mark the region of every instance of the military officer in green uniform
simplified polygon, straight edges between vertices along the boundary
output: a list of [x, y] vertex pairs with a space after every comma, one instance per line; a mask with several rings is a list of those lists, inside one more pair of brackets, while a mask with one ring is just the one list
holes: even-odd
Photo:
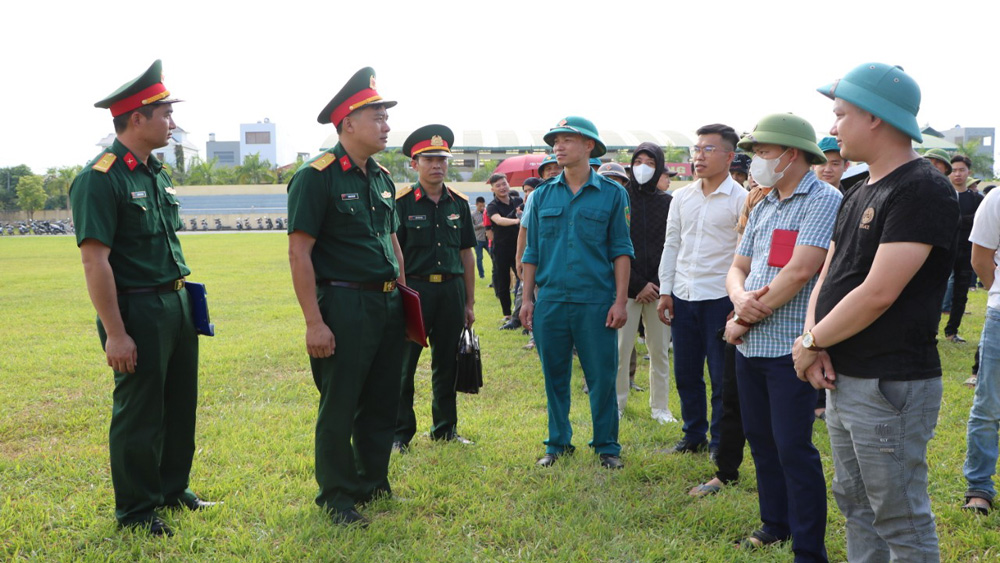
[[98, 315], [97, 329], [109, 366], [113, 368], [115, 384], [109, 438], [112, 481], [115, 493], [115, 514], [120, 526], [146, 530], [159, 537], [173, 534], [156, 512], [159, 507], [183, 506], [195, 511], [215, 503], [202, 502], [188, 487], [194, 449], [198, 368], [198, 341], [184, 284], [189, 272], [175, 231], [181, 226], [176, 196], [166, 169], [150, 152], [167, 144], [174, 126], [172, 104], [176, 102], [162, 83], [161, 61], [157, 60], [142, 74], [94, 105], [111, 111], [117, 139], [76, 177], [70, 189], [73, 217], [89, 295]]
[[396, 283], [403, 283], [403, 261], [396, 235], [395, 187], [388, 172], [371, 157], [385, 148], [389, 131], [387, 110], [397, 102], [383, 100], [376, 90], [374, 69], [366, 67], [356, 72], [317, 117], [320, 124], [333, 123], [339, 135], [338, 145], [302, 165], [288, 185], [288, 212], [289, 254], [293, 286], [306, 322], [306, 342], [314, 381], [320, 394], [315, 443], [316, 476], [320, 489], [316, 501], [339, 524], [368, 523], [355, 507], [391, 493], [388, 470], [398, 404], [402, 351], [404, 343], [404, 311]]
[[[455, 385], [457, 344], [464, 326], [471, 326], [474, 321], [474, 249], [476, 242], [467, 196], [444, 185], [454, 134], [444, 125], [428, 125], [415, 130], [403, 143], [403, 153], [411, 158], [411, 165], [419, 173], [418, 183], [399, 191], [396, 196], [396, 211], [400, 225], [397, 234], [407, 269], [407, 281], [420, 295], [424, 324], [430, 342], [432, 359], [432, 410], [433, 426], [429, 435], [436, 440], [451, 440], [467, 444], [473, 443], [458, 435]], [[406, 451], [418, 427], [413, 407], [414, 376], [422, 350], [421, 344], [409, 342], [404, 345], [400, 399], [393, 448], [402, 453]]]

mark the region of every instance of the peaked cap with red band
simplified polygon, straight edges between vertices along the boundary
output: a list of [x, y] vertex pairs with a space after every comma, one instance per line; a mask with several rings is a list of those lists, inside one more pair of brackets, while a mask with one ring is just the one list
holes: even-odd
[[183, 100], [169, 99], [170, 93], [162, 83], [162, 70], [161, 61], [158, 59], [141, 75], [118, 88], [115, 92], [94, 104], [98, 108], [110, 109], [114, 118], [144, 106], [181, 102]]
[[375, 77], [375, 71], [370, 67], [365, 67], [356, 72], [318, 115], [317, 120], [320, 124], [331, 123], [336, 126], [348, 115], [354, 111], [368, 105], [377, 104], [387, 108], [395, 106], [397, 102], [383, 100], [376, 90]]
[[448, 127], [438, 124], [431, 124], [419, 128], [411, 133], [404, 142], [402, 149], [403, 154], [411, 158], [415, 158], [419, 155], [428, 156], [452, 156], [450, 150], [454, 142], [454, 134]]

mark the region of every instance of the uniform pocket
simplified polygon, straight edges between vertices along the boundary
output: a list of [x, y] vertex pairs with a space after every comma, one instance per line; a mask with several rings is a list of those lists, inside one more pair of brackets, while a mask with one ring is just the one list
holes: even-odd
[[130, 200], [125, 209], [126, 218], [125, 223], [130, 231], [135, 234], [148, 236], [156, 233], [156, 226], [155, 213], [151, 206], [151, 202], [146, 198]]
[[579, 219], [577, 222], [577, 228], [580, 235], [590, 237], [596, 236], [606, 232], [610, 216], [610, 212], [605, 210], [589, 208], [581, 208], [579, 211]]
[[555, 236], [563, 227], [563, 213], [564, 209], [560, 207], [550, 207], [548, 208], [542, 208], [537, 210], [539, 218], [540, 234], [545, 237]]
[[419, 246], [430, 246], [433, 241], [432, 223], [425, 215], [412, 215], [404, 218], [407, 239], [414, 245]]
[[358, 199], [348, 200], [341, 199], [335, 201], [334, 209], [336, 213], [332, 223], [334, 231], [348, 235], [367, 234], [367, 228], [368, 218], [362, 202]]
[[165, 192], [164, 195], [164, 204], [162, 212], [166, 221], [166, 224], [173, 228], [174, 231], [178, 230], [182, 224], [179, 217], [179, 210], [180, 206], [178, 201], [175, 196]]

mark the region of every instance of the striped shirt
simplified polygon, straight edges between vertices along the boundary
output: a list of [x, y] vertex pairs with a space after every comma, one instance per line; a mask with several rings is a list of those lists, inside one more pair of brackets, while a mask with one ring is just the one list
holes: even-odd
[[[809, 170], [790, 197], [780, 201], [778, 190], [773, 190], [752, 209], [745, 232], [735, 253], [751, 258], [751, 268], [744, 285], [747, 291], [758, 290], [771, 282], [782, 269], [768, 264], [772, 235], [776, 229], [797, 231], [795, 246], [805, 245], [829, 249], [842, 194], [830, 185], [819, 180], [813, 172]], [[793, 342], [803, 332], [809, 299], [817, 279], [815, 274], [790, 301], [774, 311], [773, 315], [754, 325], [743, 338], [744, 343], [737, 347], [745, 357], [778, 357], [791, 354]]]

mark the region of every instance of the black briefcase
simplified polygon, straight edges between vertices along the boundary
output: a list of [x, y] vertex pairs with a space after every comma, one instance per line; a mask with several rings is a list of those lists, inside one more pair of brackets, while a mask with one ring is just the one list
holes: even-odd
[[483, 385], [482, 368], [479, 340], [471, 327], [465, 327], [462, 332], [458, 343], [457, 354], [457, 364], [455, 384], [455, 392], [477, 394]]

